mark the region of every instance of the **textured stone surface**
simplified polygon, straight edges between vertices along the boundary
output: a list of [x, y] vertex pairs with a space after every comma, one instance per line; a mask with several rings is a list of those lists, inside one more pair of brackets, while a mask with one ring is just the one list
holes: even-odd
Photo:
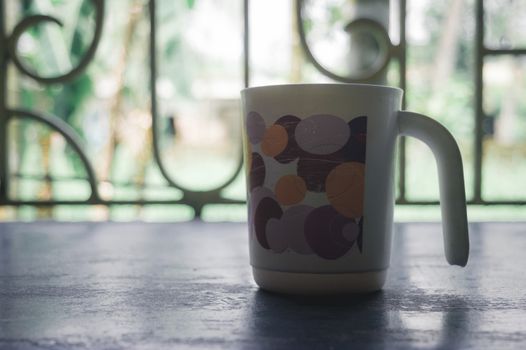
[[0, 349], [62, 349], [259, 348], [264, 349], [321, 348], [362, 348], [525, 349], [526, 342], [526, 224], [472, 224], [471, 229], [471, 256], [467, 268], [448, 267], [444, 259], [440, 226], [436, 224], [397, 224], [393, 247], [393, 255], [389, 278], [384, 291], [366, 296], [322, 299], [284, 297], [259, 291], [252, 281], [248, 261], [246, 225], [189, 223], [180, 224], [112, 223], [52, 223], [0, 224]]

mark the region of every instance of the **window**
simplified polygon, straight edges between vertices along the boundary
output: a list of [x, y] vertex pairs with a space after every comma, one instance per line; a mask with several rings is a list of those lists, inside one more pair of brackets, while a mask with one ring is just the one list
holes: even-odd
[[[244, 219], [244, 180], [241, 165], [238, 92], [246, 84], [255, 85], [294, 82], [362, 81], [386, 83], [406, 88], [406, 107], [433, 116], [449, 128], [459, 143], [463, 156], [468, 201], [475, 204], [499, 204], [490, 211], [475, 208], [476, 217], [524, 217], [526, 213], [526, 105], [526, 58], [526, 4], [519, 1], [464, 0], [434, 1], [398, 0], [356, 1], [208, 0], [152, 1], [48, 0], [22, 1], [9, 0], [1, 3], [3, 31], [12, 38], [0, 46], [8, 70], [2, 70], [0, 129], [5, 147], [1, 148], [0, 217], [20, 218], [95, 219], [117, 219], [186, 220], [197, 214], [207, 219]], [[397, 197], [400, 204], [428, 205], [438, 202], [438, 188], [434, 170], [422, 177], [421, 169], [435, 169], [433, 158], [423, 144], [410, 140], [402, 142], [399, 153]], [[412, 212], [402, 208], [400, 218], [409, 218]], [[380, 27], [388, 24], [388, 39]], [[53, 17], [63, 22], [58, 26]], [[438, 213], [430, 206], [428, 212]]]

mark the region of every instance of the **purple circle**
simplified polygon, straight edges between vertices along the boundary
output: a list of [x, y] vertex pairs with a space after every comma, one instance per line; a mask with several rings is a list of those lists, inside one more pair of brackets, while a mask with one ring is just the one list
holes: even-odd
[[247, 135], [249, 140], [252, 144], [256, 144], [260, 143], [263, 138], [266, 128], [265, 122], [262, 116], [258, 112], [252, 111], [248, 113], [246, 120], [246, 125]]
[[331, 115], [313, 115], [303, 120], [296, 126], [295, 133], [295, 139], [300, 148], [309, 153], [320, 155], [324, 155], [333, 153], [344, 147], [348, 140], [350, 135], [350, 131], [346, 122], [341, 118]]
[[312, 253], [312, 250], [308, 244], [305, 237], [305, 221], [307, 217], [315, 208], [305, 205], [297, 205], [299, 206], [294, 206], [285, 211], [281, 219], [282, 227], [287, 234], [288, 240], [288, 245], [291, 249], [300, 254], [308, 254]]
[[267, 238], [267, 234], [266, 230], [268, 221], [272, 218], [279, 219], [282, 215], [283, 211], [277, 202], [271, 198], [266, 197], [261, 200], [257, 206], [255, 211], [254, 220], [254, 229], [256, 237], [261, 246], [266, 249], [270, 249], [270, 247]]
[[249, 183], [249, 187], [251, 190], [255, 188], [263, 185], [265, 179], [266, 173], [265, 165], [263, 159], [261, 155], [253, 151], [252, 156], [252, 160], [248, 178]]
[[248, 220], [249, 228], [250, 232], [255, 234], [255, 230], [253, 226], [256, 209], [258, 205], [262, 199], [267, 197], [276, 200], [274, 193], [270, 189], [263, 187], [257, 187], [250, 191], [247, 202], [248, 210]]
[[350, 242], [343, 237], [343, 228], [350, 222], [354, 222], [353, 220], [346, 218], [341, 215], [331, 206], [322, 206], [312, 211], [307, 217], [305, 223], [305, 234], [307, 242], [314, 252], [319, 256], [326, 259], [336, 259], [342, 256], [348, 252], [352, 246], [353, 242]]
[[276, 200], [275, 196], [272, 190], [268, 188], [260, 186], [255, 188], [250, 191], [249, 198], [249, 203], [251, 203], [254, 207], [255, 208], [259, 203], [262, 199], [267, 197]]
[[286, 229], [282, 228], [284, 223], [280, 220], [275, 218], [271, 218], [267, 223], [266, 230], [266, 235], [269, 246], [274, 252], [279, 253], [283, 252], [288, 246], [287, 233]]

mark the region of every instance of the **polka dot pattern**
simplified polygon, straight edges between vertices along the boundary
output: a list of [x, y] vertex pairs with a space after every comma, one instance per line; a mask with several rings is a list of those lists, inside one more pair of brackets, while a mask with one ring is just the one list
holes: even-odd
[[282, 215], [283, 211], [277, 202], [271, 198], [266, 197], [261, 200], [257, 206], [255, 211], [254, 222], [254, 228], [256, 237], [259, 242], [263, 248], [270, 249], [270, 247], [267, 236], [267, 224], [270, 219], [275, 218], [279, 219]]
[[[357, 252], [362, 252], [363, 238], [365, 170], [367, 135], [367, 116], [358, 116], [349, 121], [333, 115], [320, 114], [304, 117], [285, 115], [271, 123], [257, 112], [250, 112], [246, 117], [245, 157], [247, 166], [249, 194], [248, 203], [250, 232], [260, 246], [277, 254], [314, 254], [325, 259], [337, 259], [347, 254], [355, 246]], [[309, 193], [324, 194], [325, 201], [314, 207], [303, 204]]]
[[308, 215], [305, 222], [305, 236], [309, 245], [316, 254], [321, 257], [327, 259], [336, 259], [342, 256], [348, 252], [354, 243], [347, 240], [343, 235], [343, 228], [354, 221], [346, 218], [339, 214], [332, 206], [328, 205], [317, 208]]
[[285, 149], [279, 154], [275, 158], [279, 163], [286, 164], [291, 162], [300, 156], [301, 150], [296, 142], [295, 133], [296, 128], [301, 119], [297, 117], [291, 115], [287, 115], [278, 119], [274, 124], [284, 127], [287, 133], [288, 141]]
[[338, 153], [326, 156], [316, 155], [307, 155], [299, 159], [297, 166], [297, 173], [305, 182], [308, 190], [316, 193], [325, 192], [326, 178], [331, 171], [333, 169], [340, 164], [343, 160]]
[[269, 189], [265, 187], [257, 187], [250, 191], [250, 195], [248, 199], [249, 217], [249, 223], [255, 216], [255, 211], [262, 199], [266, 198], [270, 198], [276, 200], [274, 193]]

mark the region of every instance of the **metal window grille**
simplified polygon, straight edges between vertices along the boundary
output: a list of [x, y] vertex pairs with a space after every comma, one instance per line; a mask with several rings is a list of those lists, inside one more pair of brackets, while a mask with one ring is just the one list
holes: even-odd
[[[149, 60], [149, 84], [150, 88], [153, 148], [153, 158], [161, 173], [169, 184], [183, 193], [182, 198], [170, 200], [161, 199], [113, 200], [104, 199], [99, 195], [98, 182], [95, 172], [78, 136], [71, 126], [59, 118], [40, 111], [23, 110], [8, 104], [7, 99], [8, 65], [14, 65], [18, 72], [42, 84], [62, 84], [78, 77], [92, 61], [103, 32], [103, 22], [105, 14], [104, 0], [91, 0], [95, 10], [95, 31], [92, 41], [83, 57], [77, 65], [67, 73], [51, 77], [42, 77], [27, 67], [19, 57], [16, 48], [18, 41], [23, 34], [33, 26], [42, 22], [53, 22], [60, 25], [60, 20], [46, 15], [31, 15], [22, 19], [14, 28], [11, 33], [6, 33], [5, 18], [5, 3], [0, 1], [0, 205], [29, 206], [79, 205], [93, 204], [106, 205], [184, 204], [193, 208], [197, 217], [201, 215], [202, 207], [208, 204], [242, 204], [243, 201], [224, 198], [221, 193], [226, 187], [232, 183], [242, 169], [242, 159], [238, 159], [236, 170], [232, 176], [222, 184], [213, 189], [205, 191], [197, 191], [186, 188], [175, 181], [166, 170], [160, 154], [156, 83], [157, 79], [156, 30], [156, 0], [150, 0], [148, 4], [150, 29], [148, 50]], [[10, 174], [8, 158], [9, 151], [8, 134], [8, 122], [15, 119], [25, 119], [44, 124], [61, 134], [79, 157], [85, 168], [91, 193], [87, 200], [23, 200], [9, 198]], [[390, 61], [398, 61], [399, 83], [401, 88], [407, 90], [406, 78], [407, 68], [406, 12], [407, 8], [406, 0], [398, 1], [399, 27], [400, 39], [398, 44], [393, 44], [383, 24], [368, 18], [358, 18], [351, 22], [347, 29], [352, 32], [356, 28], [368, 29], [378, 32], [381, 43], [387, 48], [386, 55], [374, 69], [359, 76], [344, 76], [333, 73], [317, 61], [309, 46], [304, 27], [304, 0], [296, 0], [295, 6], [299, 37], [305, 58], [320, 72], [335, 81], [344, 82], [360, 82], [365, 83], [378, 81]], [[483, 160], [484, 117], [483, 104], [483, 72], [485, 60], [488, 56], [506, 55], [518, 56], [526, 54], [526, 49], [490, 49], [484, 45], [484, 0], [476, 0], [474, 11], [476, 15], [475, 65], [474, 134], [475, 149], [473, 196], [467, 200], [470, 204], [526, 204], [526, 198], [517, 200], [485, 200], [482, 194]], [[416, 201], [408, 199], [406, 195], [407, 182], [406, 177], [406, 145], [403, 137], [400, 141], [398, 195], [397, 204], [434, 205], [438, 201]], [[250, 85], [251, 68], [249, 44], [250, 34], [249, 0], [243, 0], [244, 47], [243, 70], [245, 87]]]

